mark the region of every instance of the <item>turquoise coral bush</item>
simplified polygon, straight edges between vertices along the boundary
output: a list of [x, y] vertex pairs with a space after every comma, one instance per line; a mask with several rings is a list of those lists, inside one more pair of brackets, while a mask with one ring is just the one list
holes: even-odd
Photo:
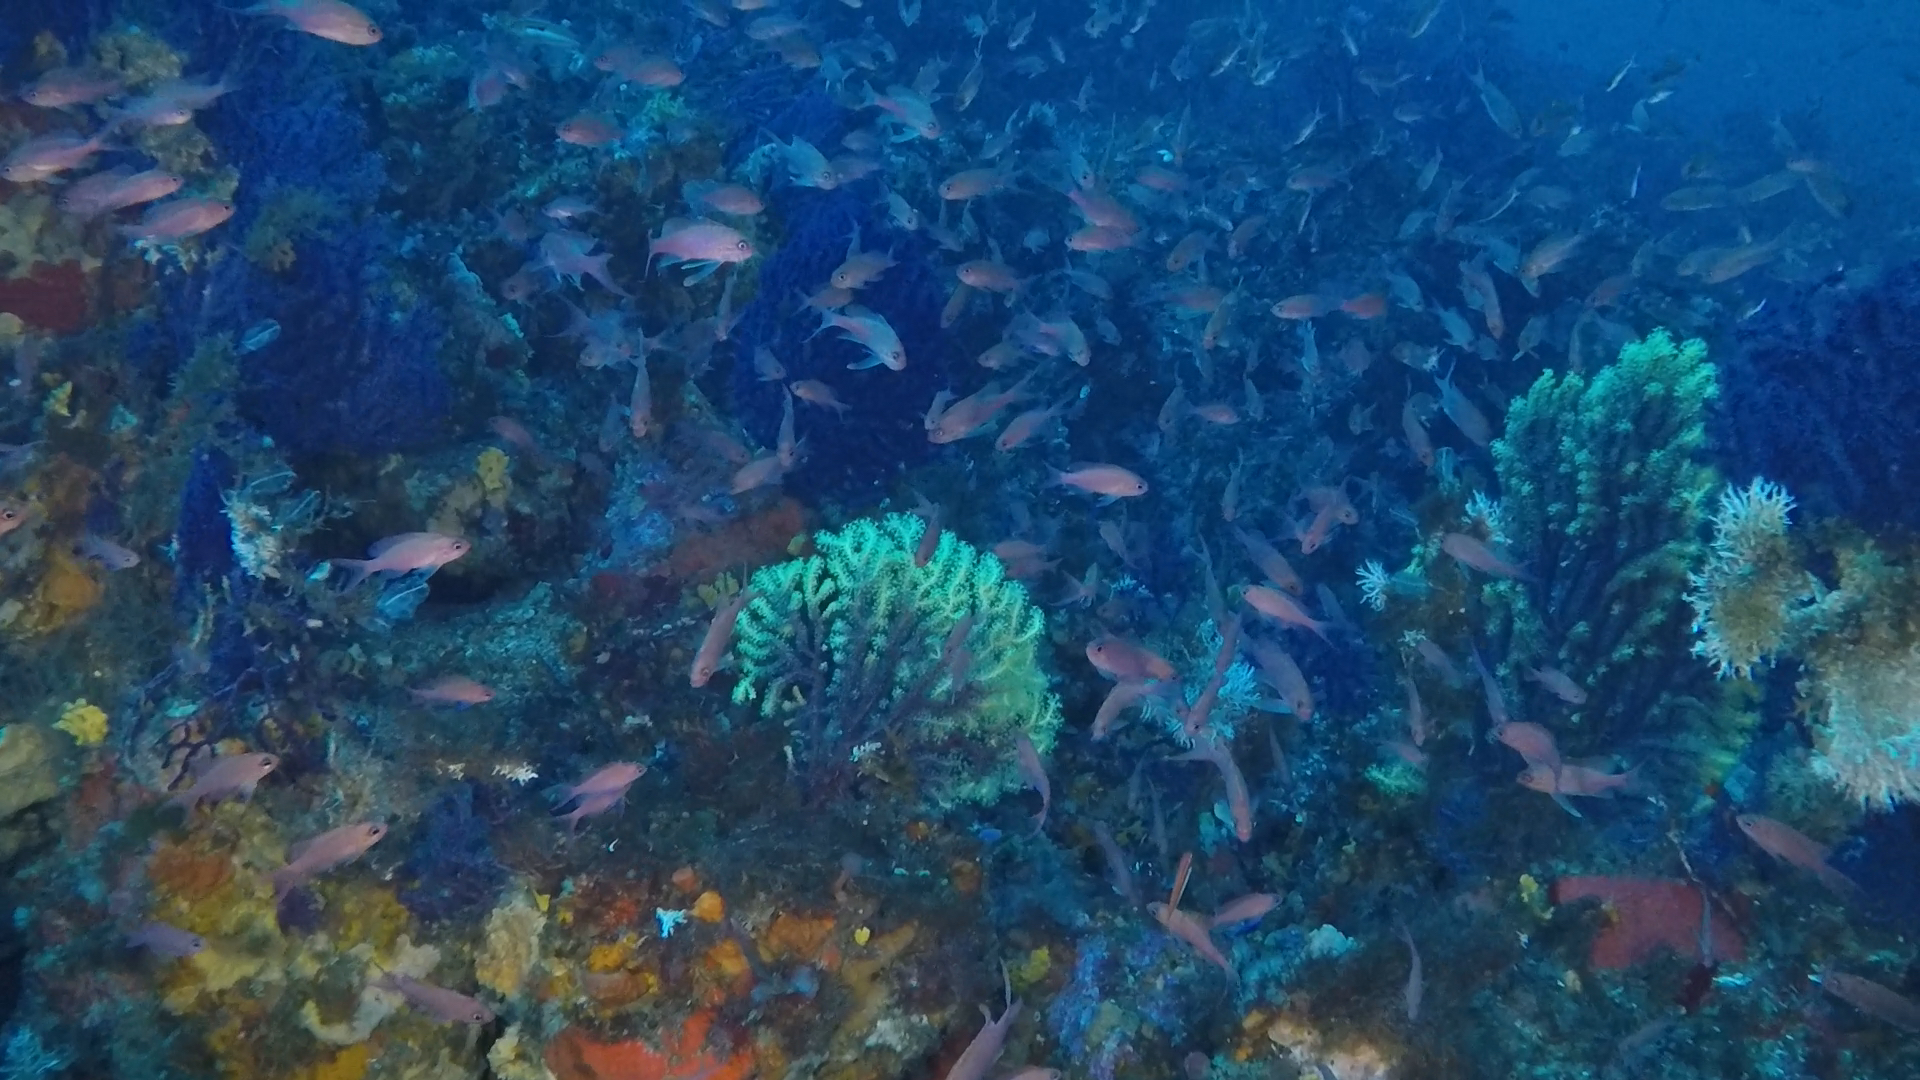
[[1045, 620], [1018, 582], [1007, 579], [999, 559], [943, 532], [925, 566], [914, 564], [926, 524], [913, 515], [897, 514], [815, 535], [813, 554], [757, 570], [748, 585], [753, 595], [737, 624], [735, 650], [740, 673], [733, 695], [737, 704], [755, 703], [761, 716], [786, 725], [794, 771], [817, 793], [826, 794], [861, 774], [910, 773], [924, 795], [938, 807], [985, 802], [1016, 786], [1015, 735], [1025, 733], [1043, 755], [1051, 748], [1061, 711], [1040, 658]]
[[1497, 582], [1481, 590], [1510, 665], [1551, 665], [1566, 671], [1589, 689], [1590, 729], [1660, 725], [1691, 696], [1687, 606], [1688, 571], [1701, 557], [1700, 531], [1716, 476], [1704, 460], [1706, 409], [1717, 393], [1715, 370], [1701, 341], [1677, 342], [1663, 330], [1623, 347], [1616, 362], [1591, 375], [1546, 372], [1508, 412], [1505, 435], [1492, 445], [1501, 496], [1501, 522], [1530, 570], [1530, 580]]

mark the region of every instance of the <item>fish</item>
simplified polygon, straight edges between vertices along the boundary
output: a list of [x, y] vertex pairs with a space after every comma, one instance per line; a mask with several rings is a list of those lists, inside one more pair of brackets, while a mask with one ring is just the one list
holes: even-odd
[[1315, 712], [1315, 700], [1306, 678], [1290, 654], [1278, 645], [1259, 638], [1251, 638], [1246, 641], [1245, 648], [1255, 661], [1255, 669], [1258, 676], [1278, 693], [1290, 712], [1303, 722], [1311, 722]]
[[1820, 974], [1817, 979], [1824, 990], [1864, 1012], [1910, 1033], [1920, 1034], [1920, 1003], [1869, 979], [1847, 973], [1827, 971]]
[[9, 500], [0, 500], [0, 536], [5, 536], [24, 524], [28, 516], [27, 505]]
[[964, 1049], [945, 1074], [944, 1080], [985, 1080], [1002, 1054], [1013, 1025], [1022, 1011], [1021, 1005], [1012, 998], [1010, 977], [1003, 963], [1002, 968], [1005, 990], [1005, 1003], [1001, 1016], [996, 1019], [985, 1005], [979, 1006], [986, 1023]]
[[1285, 625], [1295, 626], [1312, 631], [1324, 641], [1332, 643], [1326, 632], [1328, 624], [1314, 619], [1293, 599], [1285, 593], [1259, 585], [1251, 585], [1244, 588], [1243, 601], [1257, 612]]
[[295, 844], [288, 852], [288, 863], [271, 874], [276, 897], [283, 897], [294, 888], [315, 876], [356, 860], [388, 834], [388, 826], [379, 822], [362, 822], [336, 828]]
[[907, 365], [906, 351], [896, 331], [885, 317], [857, 306], [850, 306], [843, 312], [829, 310], [821, 313], [822, 321], [817, 334], [829, 328], [837, 329], [868, 351], [868, 358], [848, 365], [854, 371], [883, 365], [893, 371], [903, 371]]
[[1507, 580], [1531, 580], [1530, 575], [1497, 554], [1483, 541], [1463, 533], [1451, 532], [1443, 535], [1441, 547], [1443, 551], [1464, 566], [1477, 570], [1490, 576]]
[[208, 947], [208, 942], [202, 936], [161, 921], [149, 920], [127, 935], [124, 943], [131, 948], [145, 948], [156, 956], [172, 959], [179, 959], [203, 953]]
[[216, 758], [198, 770], [191, 787], [170, 797], [165, 805], [179, 807], [189, 814], [200, 804], [237, 796], [243, 801], [249, 800], [260, 782], [278, 767], [280, 759], [271, 753], [232, 754]]
[[1209, 929], [1216, 929], [1259, 920], [1275, 908], [1281, 896], [1271, 893], [1252, 893], [1237, 897], [1224, 903], [1209, 919]]
[[690, 672], [690, 685], [695, 688], [704, 687], [718, 670], [731, 643], [737, 621], [742, 611], [757, 595], [752, 588], [743, 590], [724, 601], [716, 610], [693, 660]]
[[116, 231], [140, 243], [151, 245], [169, 245], [210, 231], [230, 219], [235, 211], [234, 204], [228, 201], [208, 198], [185, 197], [152, 204], [138, 224], [119, 226]]
[[466, 676], [454, 674], [438, 677], [419, 687], [408, 690], [415, 701], [425, 704], [439, 704], [454, 705], [462, 708], [492, 701], [496, 694], [493, 689]]
[[685, 280], [687, 284], [694, 284], [712, 275], [720, 266], [745, 262], [755, 257], [758, 251], [752, 241], [732, 227], [702, 219], [674, 218], [664, 223], [659, 233], [649, 237], [648, 270], [657, 259], [664, 265], [684, 264], [694, 268], [696, 272]]
[[81, 168], [95, 155], [108, 148], [104, 133], [87, 138], [68, 132], [57, 132], [33, 137], [17, 146], [0, 161], [0, 178], [21, 184], [47, 180], [74, 169]]
[[1557, 774], [1546, 764], [1529, 765], [1516, 779], [1521, 786], [1543, 793], [1585, 797], [1611, 798], [1616, 791], [1634, 790], [1640, 783], [1637, 769], [1622, 773], [1608, 773], [1591, 767], [1563, 762]]
[[116, 169], [92, 175], [68, 185], [60, 195], [60, 206], [65, 212], [84, 219], [95, 217], [166, 198], [178, 192], [185, 181], [178, 175], [158, 168], [135, 173], [124, 169]]
[[45, 72], [18, 92], [22, 101], [41, 108], [63, 108], [74, 105], [93, 104], [118, 95], [125, 87], [120, 77], [104, 70], [88, 68], [59, 67]]
[[1050, 806], [1050, 784], [1044, 765], [1034, 744], [1025, 732], [1016, 732], [1014, 741], [1019, 772], [1024, 782], [1041, 796], [1041, 807], [1035, 818], [1034, 834], [1038, 834], [1044, 829]]
[[647, 765], [632, 762], [615, 762], [601, 767], [574, 784], [556, 786], [551, 793], [560, 806], [578, 799], [585, 799], [613, 794], [617, 796], [622, 795], [647, 772]]
[[1192, 948], [1204, 958], [1218, 966], [1230, 976], [1234, 977], [1234, 969], [1211, 936], [1210, 925], [1193, 914], [1163, 902], [1154, 902], [1147, 905], [1149, 913], [1171, 934]]
[[387, 973], [374, 980], [370, 985], [398, 993], [416, 1008], [445, 1023], [461, 1023], [479, 1026], [492, 1023], [496, 1016], [492, 1009], [474, 997], [419, 980], [402, 973]]
[[1485, 77], [1484, 70], [1479, 70], [1468, 76], [1478, 92], [1486, 112], [1500, 130], [1511, 138], [1520, 139], [1524, 134], [1519, 112], [1501, 90]]
[[1050, 469], [1050, 484], [1068, 486], [1088, 493], [1111, 498], [1132, 498], [1144, 495], [1150, 490], [1147, 481], [1134, 472], [1118, 465], [1104, 464], [1077, 465], [1067, 470]]
[[398, 575], [424, 570], [430, 575], [446, 565], [461, 558], [471, 550], [471, 541], [435, 532], [416, 532], [395, 535], [376, 542], [370, 546], [367, 560], [333, 559], [329, 561], [334, 568], [346, 570], [349, 577], [342, 590], [348, 592], [372, 575]]
[[384, 37], [382, 29], [363, 12], [342, 0], [265, 0], [248, 8], [239, 9], [239, 13], [284, 18], [293, 28], [316, 37], [342, 44], [357, 46], [369, 46], [379, 43]]
[[1740, 830], [1765, 852], [1779, 860], [1811, 873], [1830, 890], [1841, 897], [1851, 897], [1860, 891], [1858, 884], [1827, 863], [1832, 850], [1782, 822], [1757, 814], [1740, 814], [1735, 819]]
[[138, 566], [142, 560], [138, 553], [114, 542], [89, 533], [74, 545], [73, 554], [77, 557], [98, 563], [110, 571], [121, 571]]
[[1569, 704], [1578, 705], [1584, 704], [1588, 699], [1587, 693], [1571, 678], [1557, 669], [1550, 667], [1535, 667], [1527, 669], [1525, 676], [1538, 684], [1556, 697]]
[[1205, 761], [1214, 765], [1220, 771], [1225, 788], [1228, 806], [1235, 836], [1243, 843], [1251, 840], [1253, 835], [1253, 813], [1251, 796], [1245, 780], [1232, 755], [1230, 745], [1215, 732], [1204, 731], [1196, 734], [1193, 740], [1193, 749], [1172, 759]]
[[1174, 679], [1175, 671], [1170, 662], [1147, 648], [1111, 635], [1103, 635], [1090, 642], [1084, 649], [1089, 662], [1103, 675], [1121, 682], [1142, 682]]
[[1422, 966], [1420, 955], [1408, 928], [1403, 923], [1398, 926], [1399, 935], [1410, 950], [1410, 970], [1403, 996], [1403, 1001], [1409, 1023], [1418, 1021], [1424, 994], [1424, 984]]

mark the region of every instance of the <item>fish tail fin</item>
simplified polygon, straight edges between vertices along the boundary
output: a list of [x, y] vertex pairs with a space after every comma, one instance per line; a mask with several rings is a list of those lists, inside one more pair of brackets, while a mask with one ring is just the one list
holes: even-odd
[[372, 573], [371, 564], [372, 560], [346, 559], [334, 559], [329, 561], [332, 567], [346, 570], [349, 578], [342, 588], [342, 592], [351, 591], [367, 579]]

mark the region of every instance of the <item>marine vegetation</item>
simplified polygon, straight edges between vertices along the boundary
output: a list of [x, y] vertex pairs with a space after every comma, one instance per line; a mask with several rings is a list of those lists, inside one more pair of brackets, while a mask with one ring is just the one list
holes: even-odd
[[899, 775], [935, 807], [988, 802], [1017, 785], [1014, 738], [1023, 734], [1042, 755], [1051, 747], [1062, 717], [1042, 662], [1044, 618], [998, 560], [944, 530], [929, 543], [927, 523], [917, 515], [894, 514], [813, 535], [813, 554], [756, 570], [746, 588], [752, 597], [739, 618], [735, 650], [741, 672], [732, 697], [788, 728], [788, 757], [803, 783], [821, 799], [843, 790], [857, 775]]

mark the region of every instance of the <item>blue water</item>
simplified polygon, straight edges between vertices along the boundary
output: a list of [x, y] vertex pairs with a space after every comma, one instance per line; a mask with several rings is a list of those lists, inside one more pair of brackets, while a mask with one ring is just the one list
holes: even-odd
[[1029, 1078], [1909, 1077], [1919, 1075], [1920, 775], [1920, 279], [1914, 10], [1878, 3], [1081, 3], [270, 0], [242, 11], [196, 0], [12, 0], [0, 22], [0, 881], [0, 1078]]

